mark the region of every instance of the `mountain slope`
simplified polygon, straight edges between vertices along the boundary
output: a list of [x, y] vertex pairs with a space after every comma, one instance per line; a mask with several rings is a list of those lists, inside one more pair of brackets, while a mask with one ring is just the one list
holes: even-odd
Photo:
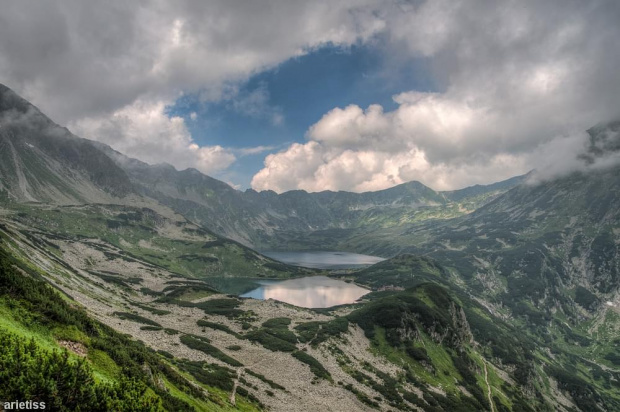
[[76, 137], [67, 130], [55, 124], [35, 107], [4, 86], [0, 84], [0, 188], [4, 197], [17, 201], [42, 202], [64, 204], [109, 201], [114, 198], [123, 197], [131, 193], [131, 184], [126, 174], [103, 153], [92, 145], [90, 141]]
[[433, 257], [449, 269], [476, 294], [483, 296], [499, 307], [510, 308], [512, 313], [538, 320], [541, 327], [550, 320], [548, 313], [558, 311], [574, 321], [593, 316], [599, 310], [620, 306], [620, 168], [613, 167], [584, 173], [577, 173], [557, 179], [523, 184], [512, 189], [468, 215], [434, 224], [425, 223], [405, 225], [351, 237], [345, 244], [348, 248], [372, 254], [388, 254], [409, 253]]
[[437, 192], [418, 182], [410, 182], [380, 191], [360, 193], [326, 191], [317, 193], [309, 193], [302, 190], [296, 190], [278, 194], [272, 191], [257, 192], [251, 189], [241, 193], [226, 184], [203, 174], [194, 169], [179, 171], [168, 165], [151, 165], [127, 157], [103, 144], [95, 143], [97, 147], [107, 154], [129, 176], [137, 191], [170, 207], [177, 212], [209, 228], [217, 233], [258, 249], [312, 249], [327, 245], [338, 249], [338, 242], [356, 232], [366, 233], [377, 228], [397, 226], [409, 222], [451, 218], [472, 211], [523, 181], [525, 176], [517, 177], [493, 185], [473, 187], [449, 192]]
[[134, 188], [127, 174], [101, 149], [103, 145], [74, 136], [67, 130], [55, 124], [35, 107], [4, 86], [0, 86], [0, 203], [1, 219], [8, 224], [16, 225], [21, 233], [35, 241], [50, 238], [52, 242], [62, 240], [69, 244], [75, 240], [102, 244], [97, 246], [108, 254], [138, 257], [156, 266], [162, 266], [187, 276], [212, 278], [234, 276], [279, 278], [301, 275], [310, 271], [285, 265], [262, 256], [244, 246], [215, 234], [191, 222], [149, 197], [140, 195]]
[[[531, 282], [545, 277], [546, 270], [555, 273], [557, 287], [566, 288], [581, 286], [612, 299], [620, 286], [620, 252], [618, 247], [620, 220], [620, 168], [611, 168], [587, 173], [578, 173], [556, 180], [524, 185], [515, 188], [470, 215], [443, 226], [431, 229], [432, 242], [419, 246], [419, 250], [423, 250], [435, 255], [471, 256], [472, 267], [462, 270], [462, 275], [469, 278], [484, 270], [482, 262], [487, 262], [486, 273], [494, 268], [499, 276], [510, 277], [519, 273]], [[544, 288], [532, 288], [532, 293], [545, 295]], [[474, 264], [473, 256], [480, 260]]]

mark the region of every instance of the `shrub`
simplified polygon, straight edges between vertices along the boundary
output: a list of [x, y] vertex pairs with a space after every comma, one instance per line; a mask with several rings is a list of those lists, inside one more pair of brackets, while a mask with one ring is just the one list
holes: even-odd
[[154, 326], [146, 325], [148, 326], [143, 326], [140, 328], [141, 330], [154, 331], [159, 331], [163, 329], [161, 326]]
[[292, 352], [296, 350], [296, 345], [280, 338], [269, 333], [264, 329], [261, 329], [253, 331], [247, 333], [246, 336], [247, 339], [253, 342], [257, 342], [266, 348], [272, 351]]
[[331, 375], [323, 366], [318, 360], [305, 352], [296, 350], [292, 354], [292, 356], [302, 362], [310, 366], [310, 370], [319, 378], [326, 379], [331, 381]]
[[299, 324], [294, 327], [294, 330], [297, 331], [299, 341], [303, 343], [310, 342], [316, 335], [319, 329], [324, 322], [312, 321], [314, 322], [308, 322]]
[[212, 322], [202, 319], [201, 319], [197, 321], [197, 325], [203, 327], [207, 327], [215, 330], [219, 330], [225, 332], [234, 336], [240, 339], [241, 337], [242, 336], [232, 330], [227, 326], [219, 323]]
[[282, 329], [282, 328], [286, 329], [291, 322], [291, 319], [283, 317], [278, 317], [280, 318], [273, 318], [266, 321], [261, 325], [266, 328], [277, 329]]
[[412, 358], [415, 360], [419, 362], [424, 362], [431, 363], [431, 360], [428, 355], [426, 349], [422, 347], [418, 348], [419, 347], [408, 346], [406, 349], [407, 354]]
[[39, 347], [32, 338], [28, 341], [0, 330], [0, 347], [4, 348], [0, 354], [0, 379], [3, 383], [0, 387], [0, 399], [30, 399], [34, 393], [38, 402], [44, 402], [46, 409], [61, 411], [88, 410], [93, 411], [120, 410], [151, 411], [163, 411], [161, 400], [158, 396], [147, 392], [147, 386], [138, 380], [122, 377], [120, 381], [113, 384], [96, 382], [88, 362], [82, 358], [75, 360], [70, 359], [68, 351], [48, 351]]
[[147, 318], [143, 317], [139, 315], [126, 312], [113, 312], [113, 314], [121, 319], [126, 320], [128, 320], [152, 326], [156, 326], [161, 328], [160, 324]]
[[340, 317], [327, 322], [322, 324], [320, 328], [317, 332], [316, 337], [312, 342], [312, 345], [315, 346], [325, 341], [331, 337], [337, 336], [348, 331], [348, 319], [345, 317]]
[[198, 338], [193, 336], [187, 335], [183, 335], [180, 339], [182, 343], [191, 348], [200, 351], [224, 362], [232, 366], [238, 367], [243, 366], [240, 362], [233, 358], [227, 355], [217, 348], [206, 342], [204, 338]]
[[273, 389], [285, 390], [286, 389], [282, 386], [272, 381], [264, 376], [264, 375], [260, 374], [246, 368], [245, 372], [252, 376], [253, 376], [257, 378], [267, 384]]

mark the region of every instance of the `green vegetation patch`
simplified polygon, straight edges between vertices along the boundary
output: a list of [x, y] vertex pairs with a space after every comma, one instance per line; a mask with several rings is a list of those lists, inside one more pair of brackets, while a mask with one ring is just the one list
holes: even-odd
[[240, 386], [237, 387], [236, 400], [236, 407], [232, 407], [228, 401], [228, 397], [233, 387], [236, 376], [236, 372], [226, 367], [210, 363], [184, 360], [180, 360], [176, 364], [181, 370], [188, 373], [192, 376], [199, 382], [208, 387], [207, 400], [213, 404], [209, 405], [197, 405], [197, 410], [214, 411], [219, 411], [238, 410], [245, 411], [264, 410], [264, 407], [256, 397]]
[[115, 379], [121, 376], [121, 370], [105, 351], [98, 350], [94, 349], [88, 351], [87, 357], [91, 362], [96, 371], [102, 374], [109, 379]]
[[232, 390], [236, 373], [229, 368], [220, 366], [219, 365], [205, 362], [189, 361], [179, 361], [179, 366], [182, 370], [186, 371], [196, 378], [200, 382], [206, 385], [228, 391]]
[[275, 336], [266, 329], [260, 329], [248, 332], [245, 336], [249, 340], [253, 342], [258, 342], [267, 349], [273, 351], [292, 352], [297, 349], [296, 345], [290, 342]]
[[310, 370], [314, 373], [316, 377], [321, 379], [332, 380], [331, 375], [316, 358], [303, 351], [296, 350], [292, 354], [293, 357], [306, 364], [310, 366]]
[[142, 287], [141, 289], [140, 287], [140, 292], [145, 295], [153, 297], [160, 297], [165, 295], [163, 292], [155, 291], [151, 289], [146, 287]]
[[45, 403], [45, 409], [63, 411], [88, 410], [92, 411], [115, 410], [150, 411], [164, 411], [160, 398], [148, 390], [148, 386], [141, 381], [124, 377], [112, 384], [96, 382], [91, 368], [85, 359], [71, 359], [67, 351], [48, 351], [39, 347], [33, 339], [27, 340], [0, 330], [0, 347], [4, 348], [0, 354], [0, 379], [3, 383], [0, 387], [0, 399], [10, 400], [17, 399], [30, 399], [32, 394], [36, 394], [36, 401]]
[[159, 327], [163, 327], [158, 323], [142, 316], [136, 314], [125, 312], [113, 312], [113, 315], [119, 317], [120, 319], [133, 321], [134, 322], [141, 323], [147, 325]]
[[351, 384], [347, 384], [342, 387], [354, 394], [359, 401], [373, 408], [378, 409], [380, 405], [379, 403], [373, 400], [365, 394], [365, 393], [358, 390]]
[[75, 342], [79, 342], [85, 344], [89, 344], [90, 340], [88, 336], [74, 325], [68, 325], [70, 326], [63, 327], [59, 326], [54, 328], [51, 332], [56, 340], [63, 340]]
[[330, 321], [323, 323], [317, 332], [316, 337], [312, 340], [311, 344], [315, 346], [325, 341], [331, 337], [339, 336], [344, 333], [348, 331], [349, 320], [345, 317], [339, 317]]
[[307, 322], [296, 325], [293, 329], [297, 332], [299, 341], [303, 343], [307, 343], [316, 337], [317, 333], [321, 327], [325, 322], [314, 321], [310, 322]]
[[558, 381], [558, 386], [569, 393], [579, 408], [585, 411], [593, 411], [599, 409], [597, 405], [601, 403], [602, 400], [596, 389], [575, 374], [553, 365], [549, 365], [544, 368], [547, 373]]
[[255, 372], [249, 369], [245, 369], [245, 372], [250, 375], [255, 377], [263, 382], [267, 384], [273, 389], [285, 390], [285, 387], [282, 386], [267, 378], [263, 375]]
[[440, 282], [449, 278], [449, 274], [445, 268], [434, 260], [430, 258], [426, 257], [403, 254], [376, 264], [367, 268], [361, 270], [353, 274], [356, 281], [363, 284], [368, 285], [376, 289], [382, 286], [396, 286], [410, 288], [429, 281]]
[[596, 308], [600, 302], [596, 295], [595, 295], [582, 286], [577, 286], [575, 293], [575, 302], [584, 308], [588, 310], [592, 310]]
[[197, 325], [203, 327], [207, 327], [211, 329], [223, 331], [224, 332], [234, 336], [241, 340], [242, 336], [236, 332], [235, 332], [227, 326], [219, 323], [212, 322], [202, 319], [201, 319], [197, 321]]
[[[403, 342], [399, 330], [405, 327], [415, 330], [418, 322], [426, 329], [433, 329], [440, 335], [446, 334], [446, 342], [455, 341], [457, 332], [453, 326], [451, 316], [448, 312], [449, 307], [456, 304], [448, 295], [447, 290], [437, 284], [424, 284], [415, 288], [371, 302], [348, 315], [348, 319], [358, 324], [365, 332], [366, 336], [370, 339], [374, 338], [375, 325], [386, 330], [386, 338], [390, 345], [398, 348]], [[429, 305], [425, 300], [429, 298], [433, 299], [433, 306]]]
[[208, 285], [193, 282], [191, 283], [179, 281], [171, 281], [167, 287], [163, 289], [162, 293], [165, 293], [165, 296], [158, 299], [158, 302], [172, 302], [176, 300], [183, 301], [191, 301], [196, 299], [210, 296], [218, 292]]
[[273, 351], [292, 352], [297, 349], [296, 344], [298, 340], [296, 335], [288, 329], [288, 325], [291, 323], [291, 319], [279, 317], [281, 318], [273, 318], [264, 322], [259, 329], [248, 332], [245, 336], [251, 341], [260, 343], [262, 345], [266, 348]]
[[294, 327], [294, 329], [298, 334], [298, 338], [300, 342], [305, 343], [310, 342], [312, 346], [316, 346], [332, 337], [338, 336], [347, 331], [349, 322], [346, 317], [340, 317], [327, 322], [313, 321], [299, 324]]
[[264, 322], [262, 325], [264, 328], [275, 329], [287, 329], [288, 325], [292, 324], [291, 323], [291, 318], [279, 317], [277, 318], [272, 318]]
[[171, 312], [167, 310], [163, 310], [151, 307], [151, 306], [146, 305], [136, 302], [132, 302], [133, 305], [139, 308], [156, 315], [161, 316], [166, 315], [171, 313]]
[[163, 329], [161, 326], [157, 326], [145, 325], [140, 328], [140, 330], [151, 331], [159, 331]]
[[192, 349], [198, 350], [202, 352], [226, 363], [232, 366], [237, 367], [243, 366], [240, 362], [226, 354], [206, 341], [206, 339], [192, 336], [190, 335], [183, 335], [180, 339], [182, 343]]
[[126, 288], [130, 288], [130, 284], [140, 284], [142, 281], [142, 279], [138, 277], [124, 277], [106, 274], [94, 271], [88, 271], [88, 273], [97, 277], [108, 283], [113, 284]]

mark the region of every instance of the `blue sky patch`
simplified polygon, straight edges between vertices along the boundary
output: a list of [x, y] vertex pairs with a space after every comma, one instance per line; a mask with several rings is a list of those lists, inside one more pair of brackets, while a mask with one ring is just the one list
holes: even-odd
[[264, 146], [266, 150], [250, 153], [240, 150], [236, 153], [239, 160], [227, 170], [215, 176], [247, 188], [253, 175], [262, 167], [266, 154], [280, 151], [293, 142], [304, 142], [307, 129], [333, 108], [355, 104], [363, 108], [373, 104], [381, 104], [387, 112], [397, 107], [392, 99], [393, 95], [410, 90], [431, 91], [435, 89], [426, 61], [422, 59], [401, 61], [388, 56], [383, 48], [368, 46], [354, 46], [347, 48], [327, 46], [303, 56], [291, 59], [270, 70], [255, 74], [231, 96], [216, 102], [201, 102], [199, 94], [185, 95], [168, 108], [168, 115], [183, 117], [195, 141], [200, 145], [220, 145], [228, 148], [243, 149]]

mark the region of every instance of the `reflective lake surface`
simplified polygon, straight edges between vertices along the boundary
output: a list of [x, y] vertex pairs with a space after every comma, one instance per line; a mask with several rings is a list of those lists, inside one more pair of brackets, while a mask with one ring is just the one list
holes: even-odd
[[344, 252], [320, 251], [290, 252], [283, 252], [265, 251], [267, 252], [260, 252], [264, 255], [276, 260], [292, 265], [318, 269], [337, 269], [356, 268], [371, 265], [386, 259], [374, 256]]
[[256, 299], [273, 299], [291, 304], [297, 306], [309, 308], [324, 308], [344, 304], [352, 303], [370, 291], [355, 284], [333, 279], [323, 276], [316, 276], [280, 281], [259, 281], [260, 287], [241, 295], [241, 297], [248, 297]]

